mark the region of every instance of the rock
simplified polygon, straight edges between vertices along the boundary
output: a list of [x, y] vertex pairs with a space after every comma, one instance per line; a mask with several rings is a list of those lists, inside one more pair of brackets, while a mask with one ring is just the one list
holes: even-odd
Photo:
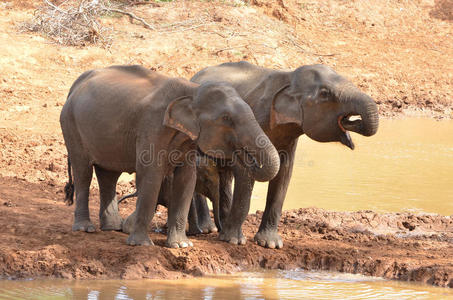
[[397, 100], [398, 101], [395, 101], [392, 103], [392, 107], [400, 109], [402, 106], [402, 105], [401, 101]]

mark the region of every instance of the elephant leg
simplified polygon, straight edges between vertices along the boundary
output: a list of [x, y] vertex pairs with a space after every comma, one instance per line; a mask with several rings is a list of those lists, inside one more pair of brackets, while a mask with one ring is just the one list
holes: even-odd
[[216, 232], [218, 231], [216, 226], [215, 225], [212, 221], [210, 214], [209, 209], [206, 198], [205, 196], [196, 193], [194, 196], [194, 200], [197, 213], [198, 217], [198, 224], [203, 233], [207, 233]]
[[254, 184], [254, 179], [250, 176], [246, 170], [241, 167], [236, 167], [234, 174], [235, 178], [233, 200], [230, 212], [223, 225], [219, 238], [224, 241], [234, 244], [239, 244], [243, 245], [247, 242], [242, 232], [242, 225], [249, 212], [250, 204], [250, 200]]
[[90, 219], [89, 210], [89, 191], [92, 178], [93, 170], [92, 166], [90, 165], [89, 160], [79, 155], [74, 155], [69, 156], [70, 157], [74, 179], [74, 183], [76, 198], [75, 205], [74, 218], [74, 222], [72, 228], [73, 231], [95, 232], [95, 227]]
[[219, 231], [220, 230], [221, 230], [220, 210], [219, 203], [219, 189], [217, 188], [215, 195], [212, 200], [213, 210], [215, 224]]
[[199, 226], [197, 209], [195, 201], [196, 194], [195, 192], [191, 201], [188, 217], [188, 220], [189, 226], [187, 234], [190, 235], [194, 235], [198, 234], [203, 233], [202, 229]]
[[225, 222], [229, 214], [232, 204], [233, 199], [232, 192], [232, 183], [233, 175], [231, 169], [223, 168], [219, 173], [219, 223], [217, 226], [219, 231], [223, 231], [223, 226], [222, 222]]
[[168, 225], [167, 236], [167, 246], [173, 248], [182, 248], [194, 245], [192, 243], [187, 237], [185, 232], [188, 214], [194, 191], [196, 182], [196, 166], [188, 163], [180, 167], [175, 168], [173, 182], [172, 197], [169, 205], [167, 227]]
[[270, 181], [267, 195], [266, 204], [259, 230], [255, 236], [254, 239], [260, 246], [271, 248], [283, 248], [283, 242], [278, 232], [278, 225], [280, 220], [282, 208], [291, 176], [294, 162], [295, 151], [297, 144], [297, 139], [295, 139], [291, 145], [281, 153], [281, 159], [280, 170], [274, 179]]
[[170, 201], [171, 201], [172, 190], [173, 178], [173, 174], [171, 174], [164, 177], [159, 194], [158, 200], [158, 204], [163, 206], [167, 208], [168, 209]]
[[100, 193], [100, 208], [99, 212], [100, 224], [101, 230], [105, 231], [116, 230], [122, 230], [122, 219], [119, 214], [117, 201], [116, 194], [116, 184], [121, 172], [114, 172], [105, 170], [98, 166], [95, 166], [95, 170], [99, 185]]
[[151, 168], [147, 170], [137, 170], [137, 188], [138, 196], [136, 205], [136, 209], [133, 214], [130, 215], [125, 222], [126, 223], [132, 224], [129, 236], [127, 240], [127, 244], [135, 246], [136, 245], [153, 245], [153, 243], [149, 237], [148, 232], [148, 227], [154, 215], [163, 178], [163, 170], [156, 168]]
[[133, 229], [135, 225], [137, 213], [135, 209], [123, 222], [122, 225], [122, 232], [129, 234], [132, 233]]
[[[172, 174], [164, 178], [162, 182], [157, 202], [156, 206], [154, 207], [154, 211], [158, 210], [157, 209], [157, 205], [161, 205], [168, 208], [168, 205], [171, 194]], [[137, 213], [136, 210], [128, 216], [122, 223], [122, 232], [130, 234], [133, 230], [134, 225], [136, 220]], [[152, 231], [152, 225], [150, 222], [148, 225], [148, 231]]]

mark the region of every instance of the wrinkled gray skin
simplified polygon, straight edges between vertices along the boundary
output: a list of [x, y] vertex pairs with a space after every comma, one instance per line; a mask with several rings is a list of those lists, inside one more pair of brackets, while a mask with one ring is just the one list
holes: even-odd
[[[192, 245], [184, 233], [189, 208], [196, 182], [196, 165], [184, 156], [189, 153], [196, 154], [197, 148], [216, 157], [231, 158], [234, 152], [245, 147], [252, 147], [269, 163], [261, 162], [258, 155], [256, 165], [250, 167], [250, 172], [259, 177], [272, 179], [278, 171], [279, 165], [278, 154], [270, 142], [260, 148], [255, 146], [255, 139], [265, 137], [250, 108], [228, 83], [205, 83], [200, 85], [183, 79], [173, 79], [139, 66], [116, 66], [86, 72], [77, 79], [71, 88], [66, 102], [61, 112], [60, 121], [68, 153], [69, 162], [72, 166], [76, 199], [75, 218], [72, 230], [92, 232], [96, 229], [90, 220], [88, 206], [89, 189], [94, 166], [100, 187], [100, 221], [102, 230], [121, 230], [122, 221], [118, 213], [115, 189], [118, 178], [122, 172], [136, 172], [136, 179], [138, 198], [131, 232], [127, 240], [128, 245], [153, 245], [147, 233], [147, 226], [153, 217], [163, 178], [168, 175], [173, 176], [169, 211], [167, 245], [171, 247], [184, 247]], [[68, 187], [67, 200], [71, 202], [72, 195]]]
[[[291, 176], [298, 137], [303, 134], [318, 142], [339, 142], [352, 149], [354, 145], [348, 131], [352, 131], [365, 136], [373, 136], [378, 130], [378, 111], [375, 102], [346, 79], [327, 66], [323, 65], [313, 65], [303, 66], [293, 71], [277, 71], [256, 66], [246, 62], [228, 63], [203, 69], [190, 80], [199, 83], [210, 81], [223, 81], [231, 83], [242, 97], [251, 107], [259, 124], [281, 155], [280, 169], [277, 175], [269, 184], [265, 209], [261, 224], [255, 238], [259, 245], [271, 248], [282, 248], [283, 242], [278, 233], [278, 225], [283, 204]], [[248, 213], [254, 181], [239, 167], [234, 167], [231, 171], [233, 175], [222, 172], [220, 180], [220, 212], [221, 230], [220, 239], [235, 244], [242, 244], [246, 243], [241, 227]], [[235, 182], [233, 200], [229, 199], [232, 176], [234, 176]], [[349, 120], [349, 116], [360, 116], [359, 120]], [[202, 197], [196, 196], [194, 201], [204, 201]], [[211, 221], [199, 220], [200, 225]], [[192, 206], [201, 207], [202, 205], [196, 203]]]
[[[214, 218], [216, 226], [212, 222], [209, 213], [209, 208], [207, 207], [205, 199], [194, 199], [191, 203], [188, 220], [189, 222], [188, 234], [195, 234], [202, 233], [217, 232], [217, 227], [221, 227], [220, 222], [219, 203], [220, 199], [219, 190], [219, 181], [220, 179], [219, 170], [215, 161], [206, 157], [202, 157], [198, 159], [197, 170], [197, 178], [194, 197], [207, 197], [212, 201]], [[207, 220], [207, 223], [200, 223], [200, 221]]]
[[[197, 176], [194, 196], [202, 197], [205, 196], [209, 198], [212, 202], [215, 222], [216, 226], [211, 220], [206, 201], [197, 200], [191, 201], [191, 205], [188, 218], [189, 228], [187, 234], [192, 235], [203, 233], [217, 232], [216, 224], [220, 229], [219, 198], [219, 172], [216, 164], [213, 159], [206, 156], [201, 157], [197, 155]], [[171, 195], [173, 176], [166, 176], [163, 182], [159, 195], [157, 204], [168, 208], [170, 201], [169, 196]], [[122, 230], [127, 233], [131, 233], [133, 224], [129, 222], [124, 224]], [[124, 196], [118, 200], [118, 204], [128, 198], [137, 197], [137, 191], [135, 192]], [[200, 220], [207, 220], [208, 224], [199, 223]], [[205, 205], [207, 207], [196, 207], [195, 204]], [[198, 212], [207, 214], [206, 216], [198, 215]], [[208, 230], [203, 231], [201, 228], [208, 228]]]

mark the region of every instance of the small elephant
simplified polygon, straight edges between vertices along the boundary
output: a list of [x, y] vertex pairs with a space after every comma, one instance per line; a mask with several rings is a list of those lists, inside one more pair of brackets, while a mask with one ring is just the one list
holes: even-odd
[[[203, 156], [197, 155], [197, 176], [194, 196], [203, 197], [207, 197], [213, 202], [213, 208], [215, 224], [211, 221], [208, 207], [195, 207], [194, 204], [206, 205], [206, 201], [191, 201], [191, 204], [188, 217], [189, 227], [188, 234], [193, 235], [201, 233], [217, 232], [220, 227], [219, 204], [219, 179], [218, 168], [215, 161], [207, 156]], [[157, 204], [168, 208], [170, 203], [169, 197], [171, 194], [173, 176], [169, 176], [165, 177], [159, 195]], [[123, 196], [118, 201], [119, 204], [128, 198], [137, 197], [138, 193], [136, 190], [134, 193]], [[123, 226], [122, 231], [129, 234], [132, 230], [132, 223], [125, 223]], [[199, 223], [200, 219], [206, 220], [210, 223], [204, 224]], [[207, 216], [198, 216], [198, 212], [203, 213], [207, 213]], [[200, 228], [209, 228], [205, 231]]]
[[[189, 212], [189, 222], [188, 233], [192, 234], [216, 232], [220, 229], [219, 198], [219, 171], [216, 162], [208, 157], [204, 156], [199, 156], [197, 162], [197, 177], [194, 197], [208, 197], [212, 202], [215, 225], [211, 221], [208, 207], [197, 207], [195, 204], [206, 205], [206, 201], [200, 201], [192, 200]], [[206, 224], [199, 223], [199, 220], [209, 220]], [[208, 214], [205, 216], [198, 216], [204, 213]]]
[[[260, 127], [250, 108], [228, 83], [207, 83], [199, 84], [178, 78], [171, 78], [139, 66], [114, 66], [85, 72], [73, 84], [60, 116], [60, 122], [68, 154], [69, 182], [66, 186], [66, 201], [71, 205], [75, 187], [76, 203], [73, 230], [92, 232], [94, 227], [90, 220], [88, 205], [89, 190], [94, 166], [100, 189], [100, 221], [102, 230], [121, 230], [122, 222], [118, 212], [115, 189], [118, 178], [122, 172], [135, 172], [138, 196], [132, 230], [127, 240], [128, 245], [153, 245], [147, 233], [148, 225], [152, 219], [163, 180], [169, 174], [173, 175], [168, 218], [167, 245], [171, 247], [184, 247], [192, 245], [184, 233], [189, 208], [196, 182], [196, 168], [195, 159], [198, 151], [215, 158], [232, 159], [236, 151], [253, 157], [253, 163], [245, 166], [253, 176], [262, 180], [270, 180], [277, 174], [279, 167], [278, 153]], [[256, 139], [265, 141], [257, 146]], [[75, 179], [72, 184], [71, 168]]]
[[[258, 122], [280, 154], [280, 169], [276, 177], [269, 182], [266, 205], [261, 224], [255, 238], [259, 245], [271, 248], [282, 248], [283, 242], [278, 233], [278, 226], [285, 197], [291, 176], [298, 137], [303, 134], [318, 142], [339, 142], [353, 150], [354, 146], [348, 130], [367, 136], [372, 136], [377, 132], [379, 120], [377, 107], [372, 98], [362, 92], [346, 79], [327, 66], [323, 65], [309, 65], [300, 67], [293, 71], [280, 71], [259, 67], [246, 62], [237, 62], [208, 67], [196, 73], [190, 81], [201, 83], [210, 81], [231, 83], [241, 96], [251, 107]], [[244, 244], [245, 240], [241, 227], [248, 213], [254, 180], [241, 170], [241, 166], [236, 165], [230, 168], [231, 172], [220, 172], [220, 216], [221, 230], [220, 239], [235, 244]], [[233, 176], [235, 180], [233, 199], [231, 199], [231, 184]], [[201, 197], [195, 196], [194, 201], [206, 201]], [[194, 207], [207, 207], [195, 202]], [[205, 219], [198, 223], [207, 223]], [[206, 213], [199, 213], [203, 218]], [[349, 118], [356, 116], [355, 121]]]

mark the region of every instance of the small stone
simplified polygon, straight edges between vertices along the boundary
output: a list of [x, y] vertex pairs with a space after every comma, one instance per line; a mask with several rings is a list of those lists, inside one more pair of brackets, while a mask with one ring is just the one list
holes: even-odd
[[398, 108], [398, 109], [402, 107], [402, 105], [401, 101], [398, 100], [394, 102], [393, 101], [392, 106], [397, 108]]
[[198, 277], [202, 277], [204, 274], [200, 268], [199, 267], [195, 267], [191, 272], [193, 276]]
[[52, 162], [48, 165], [47, 170], [51, 171], [55, 171], [55, 166], [53, 162]]

